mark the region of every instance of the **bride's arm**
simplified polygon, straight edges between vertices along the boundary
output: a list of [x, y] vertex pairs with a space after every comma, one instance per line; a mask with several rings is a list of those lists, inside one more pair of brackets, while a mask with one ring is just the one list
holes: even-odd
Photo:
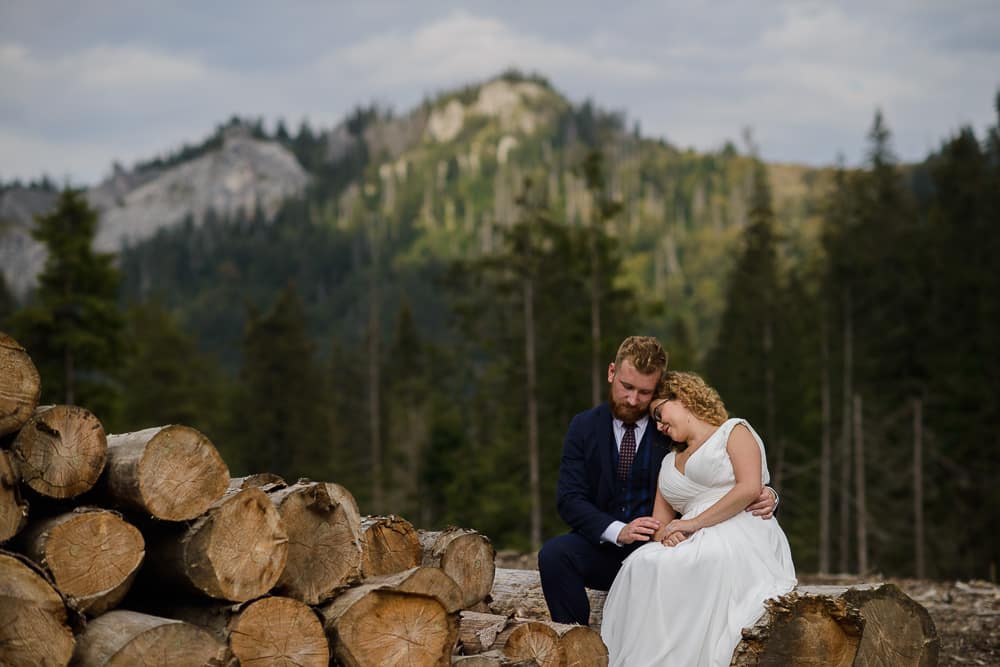
[[676, 517], [676, 512], [663, 496], [657, 487], [654, 503], [653, 514], [653, 518], [659, 522], [660, 528], [653, 534], [652, 541], [660, 541], [665, 537], [667, 524]]
[[734, 486], [729, 492], [710, 507], [693, 519], [670, 521], [666, 527], [667, 535], [679, 531], [689, 534], [702, 528], [714, 525], [732, 517], [741, 512], [750, 502], [758, 497], [762, 490], [760, 449], [747, 427], [740, 423], [732, 430], [727, 443], [727, 451], [733, 466], [736, 481]]

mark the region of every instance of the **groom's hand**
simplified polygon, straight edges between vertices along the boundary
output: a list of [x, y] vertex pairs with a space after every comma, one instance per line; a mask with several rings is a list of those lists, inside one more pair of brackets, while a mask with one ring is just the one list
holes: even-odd
[[777, 495], [770, 487], [764, 486], [761, 491], [760, 495], [745, 510], [751, 512], [754, 516], [758, 516], [764, 519], [772, 519], [777, 503]]
[[652, 517], [647, 516], [634, 519], [623, 527], [618, 536], [618, 542], [623, 545], [633, 543], [637, 541], [649, 541], [654, 533], [660, 528], [660, 522]]

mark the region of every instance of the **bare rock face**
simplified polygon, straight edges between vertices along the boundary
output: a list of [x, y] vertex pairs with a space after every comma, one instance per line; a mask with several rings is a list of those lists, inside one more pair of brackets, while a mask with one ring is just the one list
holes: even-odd
[[[86, 193], [89, 203], [100, 212], [101, 220], [94, 246], [97, 251], [115, 252], [150, 238], [160, 229], [174, 226], [189, 218], [199, 225], [211, 209], [221, 217], [233, 216], [242, 211], [250, 215], [259, 208], [267, 220], [273, 218], [284, 199], [300, 194], [308, 184], [309, 176], [290, 151], [277, 143], [253, 138], [245, 128], [235, 127], [226, 132], [221, 148], [171, 168], [132, 172], [116, 167], [112, 175]], [[12, 292], [21, 299], [33, 287], [46, 257], [45, 249], [29, 235], [34, 216], [52, 210], [58, 193], [13, 187], [0, 193], [0, 268]]]
[[308, 175], [288, 150], [276, 143], [255, 139], [238, 130], [227, 133], [221, 149], [167, 170], [121, 195], [112, 205], [103, 208], [101, 226], [94, 244], [98, 250], [117, 251], [124, 245], [132, 245], [152, 237], [160, 227], [174, 226], [189, 217], [198, 225], [210, 209], [223, 218], [241, 213], [251, 214], [259, 207], [266, 218], [272, 218], [285, 198], [298, 194], [307, 186]]
[[33, 239], [30, 234], [34, 221], [35, 215], [47, 212], [53, 208], [58, 195], [54, 192], [17, 187], [0, 191], [0, 268], [9, 290], [19, 298], [23, 298], [35, 282], [35, 278], [43, 265], [46, 254], [43, 246]]

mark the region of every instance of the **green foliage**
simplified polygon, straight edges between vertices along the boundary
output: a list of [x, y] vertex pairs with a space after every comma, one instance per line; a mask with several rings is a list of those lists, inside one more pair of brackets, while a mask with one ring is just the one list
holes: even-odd
[[129, 389], [123, 392], [121, 414], [113, 428], [115, 432], [137, 431], [153, 425], [182, 424], [196, 428], [206, 434], [224, 454], [230, 452], [226, 436], [229, 383], [216, 360], [203, 354], [197, 347], [195, 341], [181, 329], [174, 316], [158, 303], [133, 304], [127, 311], [125, 336], [128, 343], [126, 359], [121, 375], [121, 384]]
[[115, 411], [118, 386], [115, 380], [121, 364], [123, 320], [117, 304], [120, 275], [112, 265], [113, 255], [93, 252], [91, 246], [98, 224], [97, 215], [78, 190], [66, 189], [62, 193], [53, 212], [36, 218], [37, 227], [31, 232], [34, 238], [45, 245], [49, 253], [33, 299], [12, 317], [12, 327], [16, 337], [35, 359], [42, 378], [42, 401], [81, 405], [109, 420]]
[[330, 475], [330, 456], [323, 416], [324, 392], [322, 379], [315, 361], [314, 345], [307, 334], [304, 309], [297, 291], [290, 285], [282, 293], [271, 310], [262, 314], [250, 310], [243, 341], [243, 363], [240, 373], [240, 386], [231, 413], [234, 419], [230, 437], [239, 444], [239, 454], [229, 467], [241, 474], [272, 472], [291, 480], [306, 476], [324, 479]]

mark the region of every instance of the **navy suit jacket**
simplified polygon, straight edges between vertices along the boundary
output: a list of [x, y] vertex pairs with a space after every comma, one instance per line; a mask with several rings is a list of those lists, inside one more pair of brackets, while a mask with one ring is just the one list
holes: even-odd
[[[615, 520], [627, 522], [637, 517], [622, 512], [621, 487], [616, 478], [618, 455], [612, 425], [613, 419], [609, 403], [605, 403], [579, 414], [571, 420], [563, 447], [557, 493], [557, 507], [560, 515], [573, 530], [598, 545], [606, 528]], [[640, 482], [649, 500], [649, 514], [656, 494], [656, 485], [662, 459], [670, 450], [671, 441], [656, 430], [654, 422], [650, 421], [637, 448], [632, 474]]]

